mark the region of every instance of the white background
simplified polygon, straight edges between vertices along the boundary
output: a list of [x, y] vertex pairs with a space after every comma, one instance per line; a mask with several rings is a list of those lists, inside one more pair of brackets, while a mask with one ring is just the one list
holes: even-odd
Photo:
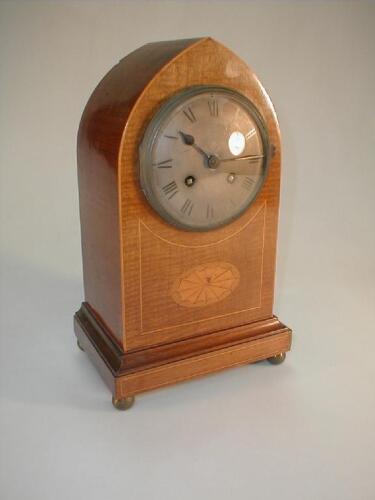
[[[375, 2], [133, 1], [0, 2], [1, 321], [0, 356], [0, 496], [3, 500], [190, 499], [374, 500], [375, 496], [375, 358], [375, 223]], [[75, 346], [71, 318], [83, 299], [75, 151], [76, 134], [81, 112], [94, 86], [121, 57], [147, 42], [205, 35], [213, 36], [238, 54], [255, 70], [273, 100], [279, 117], [283, 140], [283, 167], [275, 313], [294, 330], [293, 350], [283, 365], [276, 367], [261, 362], [140, 396], [129, 413], [113, 410], [109, 392], [85, 356]]]

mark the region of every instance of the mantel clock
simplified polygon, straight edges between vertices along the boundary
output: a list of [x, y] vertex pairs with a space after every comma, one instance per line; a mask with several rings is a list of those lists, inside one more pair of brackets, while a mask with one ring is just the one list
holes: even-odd
[[122, 59], [101, 81], [88, 101], [81, 120], [78, 137], [78, 172], [85, 300], [75, 316], [75, 331], [79, 346], [86, 352], [112, 390], [114, 407], [127, 409], [138, 393], [238, 365], [266, 359], [274, 363], [282, 362], [291, 344], [291, 331], [273, 315], [273, 304], [280, 175], [280, 135], [274, 108], [259, 80], [240, 58], [210, 37], [147, 44]]

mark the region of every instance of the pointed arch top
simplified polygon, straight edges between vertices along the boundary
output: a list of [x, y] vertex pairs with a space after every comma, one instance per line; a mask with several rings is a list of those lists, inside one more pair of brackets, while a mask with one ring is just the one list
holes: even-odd
[[[200, 84], [212, 84], [226, 85], [237, 90], [253, 100], [267, 122], [268, 118], [277, 124], [272, 104], [264, 89], [256, 76], [243, 60], [219, 42], [210, 37], [195, 38], [148, 43], [132, 52], [119, 61], [104, 77], [94, 90], [86, 106], [80, 123], [78, 135], [78, 167], [85, 163], [85, 156], [94, 153], [105, 158], [108, 166], [114, 170], [121, 169], [121, 144], [125, 141], [129, 121], [153, 92], [159, 94], [159, 101], [154, 104], [159, 104], [170, 95], [189, 85]], [[156, 110], [150, 108], [149, 117]]]

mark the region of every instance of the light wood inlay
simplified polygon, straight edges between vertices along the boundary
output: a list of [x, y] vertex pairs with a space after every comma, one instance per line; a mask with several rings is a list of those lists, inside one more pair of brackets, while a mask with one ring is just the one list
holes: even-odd
[[[265, 203], [247, 225], [230, 237], [211, 247], [209, 252], [204, 248], [199, 247], [193, 248], [184, 247], [176, 249], [174, 245], [151, 232], [143, 224], [139, 224], [140, 272], [140, 287], [141, 335], [153, 338], [186, 338], [191, 331], [196, 332], [206, 331], [219, 320], [223, 326], [230, 327], [245, 323], [249, 313], [256, 319], [261, 314], [262, 302], [265, 298], [263, 292], [263, 285], [265, 242], [267, 212]], [[203, 307], [195, 307], [193, 315], [191, 308], [178, 306], [170, 293], [174, 283], [188, 270], [200, 265], [204, 262], [229, 262], [237, 268], [241, 276], [239, 284], [223, 302], [212, 302]], [[163, 276], [155, 262], [161, 262], [166, 259], [169, 263], [168, 270]], [[160, 324], [160, 315], [163, 315], [163, 324]]]
[[171, 294], [174, 301], [181, 306], [190, 307], [200, 307], [220, 301], [226, 298], [238, 286], [240, 278], [240, 274], [236, 267], [229, 263], [225, 262], [215, 262], [197, 266], [187, 271], [173, 283]]

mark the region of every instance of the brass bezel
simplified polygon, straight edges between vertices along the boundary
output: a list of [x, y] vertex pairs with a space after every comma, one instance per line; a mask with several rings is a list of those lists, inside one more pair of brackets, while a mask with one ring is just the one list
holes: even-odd
[[[270, 159], [272, 155], [267, 128], [261, 115], [253, 103], [246, 97], [237, 91], [223, 86], [201, 85], [196, 85], [183, 90], [175, 94], [162, 104], [148, 124], [139, 147], [139, 179], [141, 188], [147, 200], [154, 210], [167, 222], [180, 229], [191, 231], [204, 232], [222, 227], [232, 222], [242, 215], [251, 205], [259, 194], [267, 177]], [[200, 227], [195, 227], [176, 220], [165, 208], [159, 201], [152, 188], [152, 162], [151, 153], [160, 128], [166, 118], [176, 107], [181, 105], [184, 101], [202, 93], [208, 92], [226, 94], [246, 108], [254, 120], [260, 132], [262, 141], [264, 154], [263, 167], [263, 175], [260, 179], [256, 188], [252, 196], [245, 207], [234, 215], [229, 216], [218, 223], [213, 223]]]

